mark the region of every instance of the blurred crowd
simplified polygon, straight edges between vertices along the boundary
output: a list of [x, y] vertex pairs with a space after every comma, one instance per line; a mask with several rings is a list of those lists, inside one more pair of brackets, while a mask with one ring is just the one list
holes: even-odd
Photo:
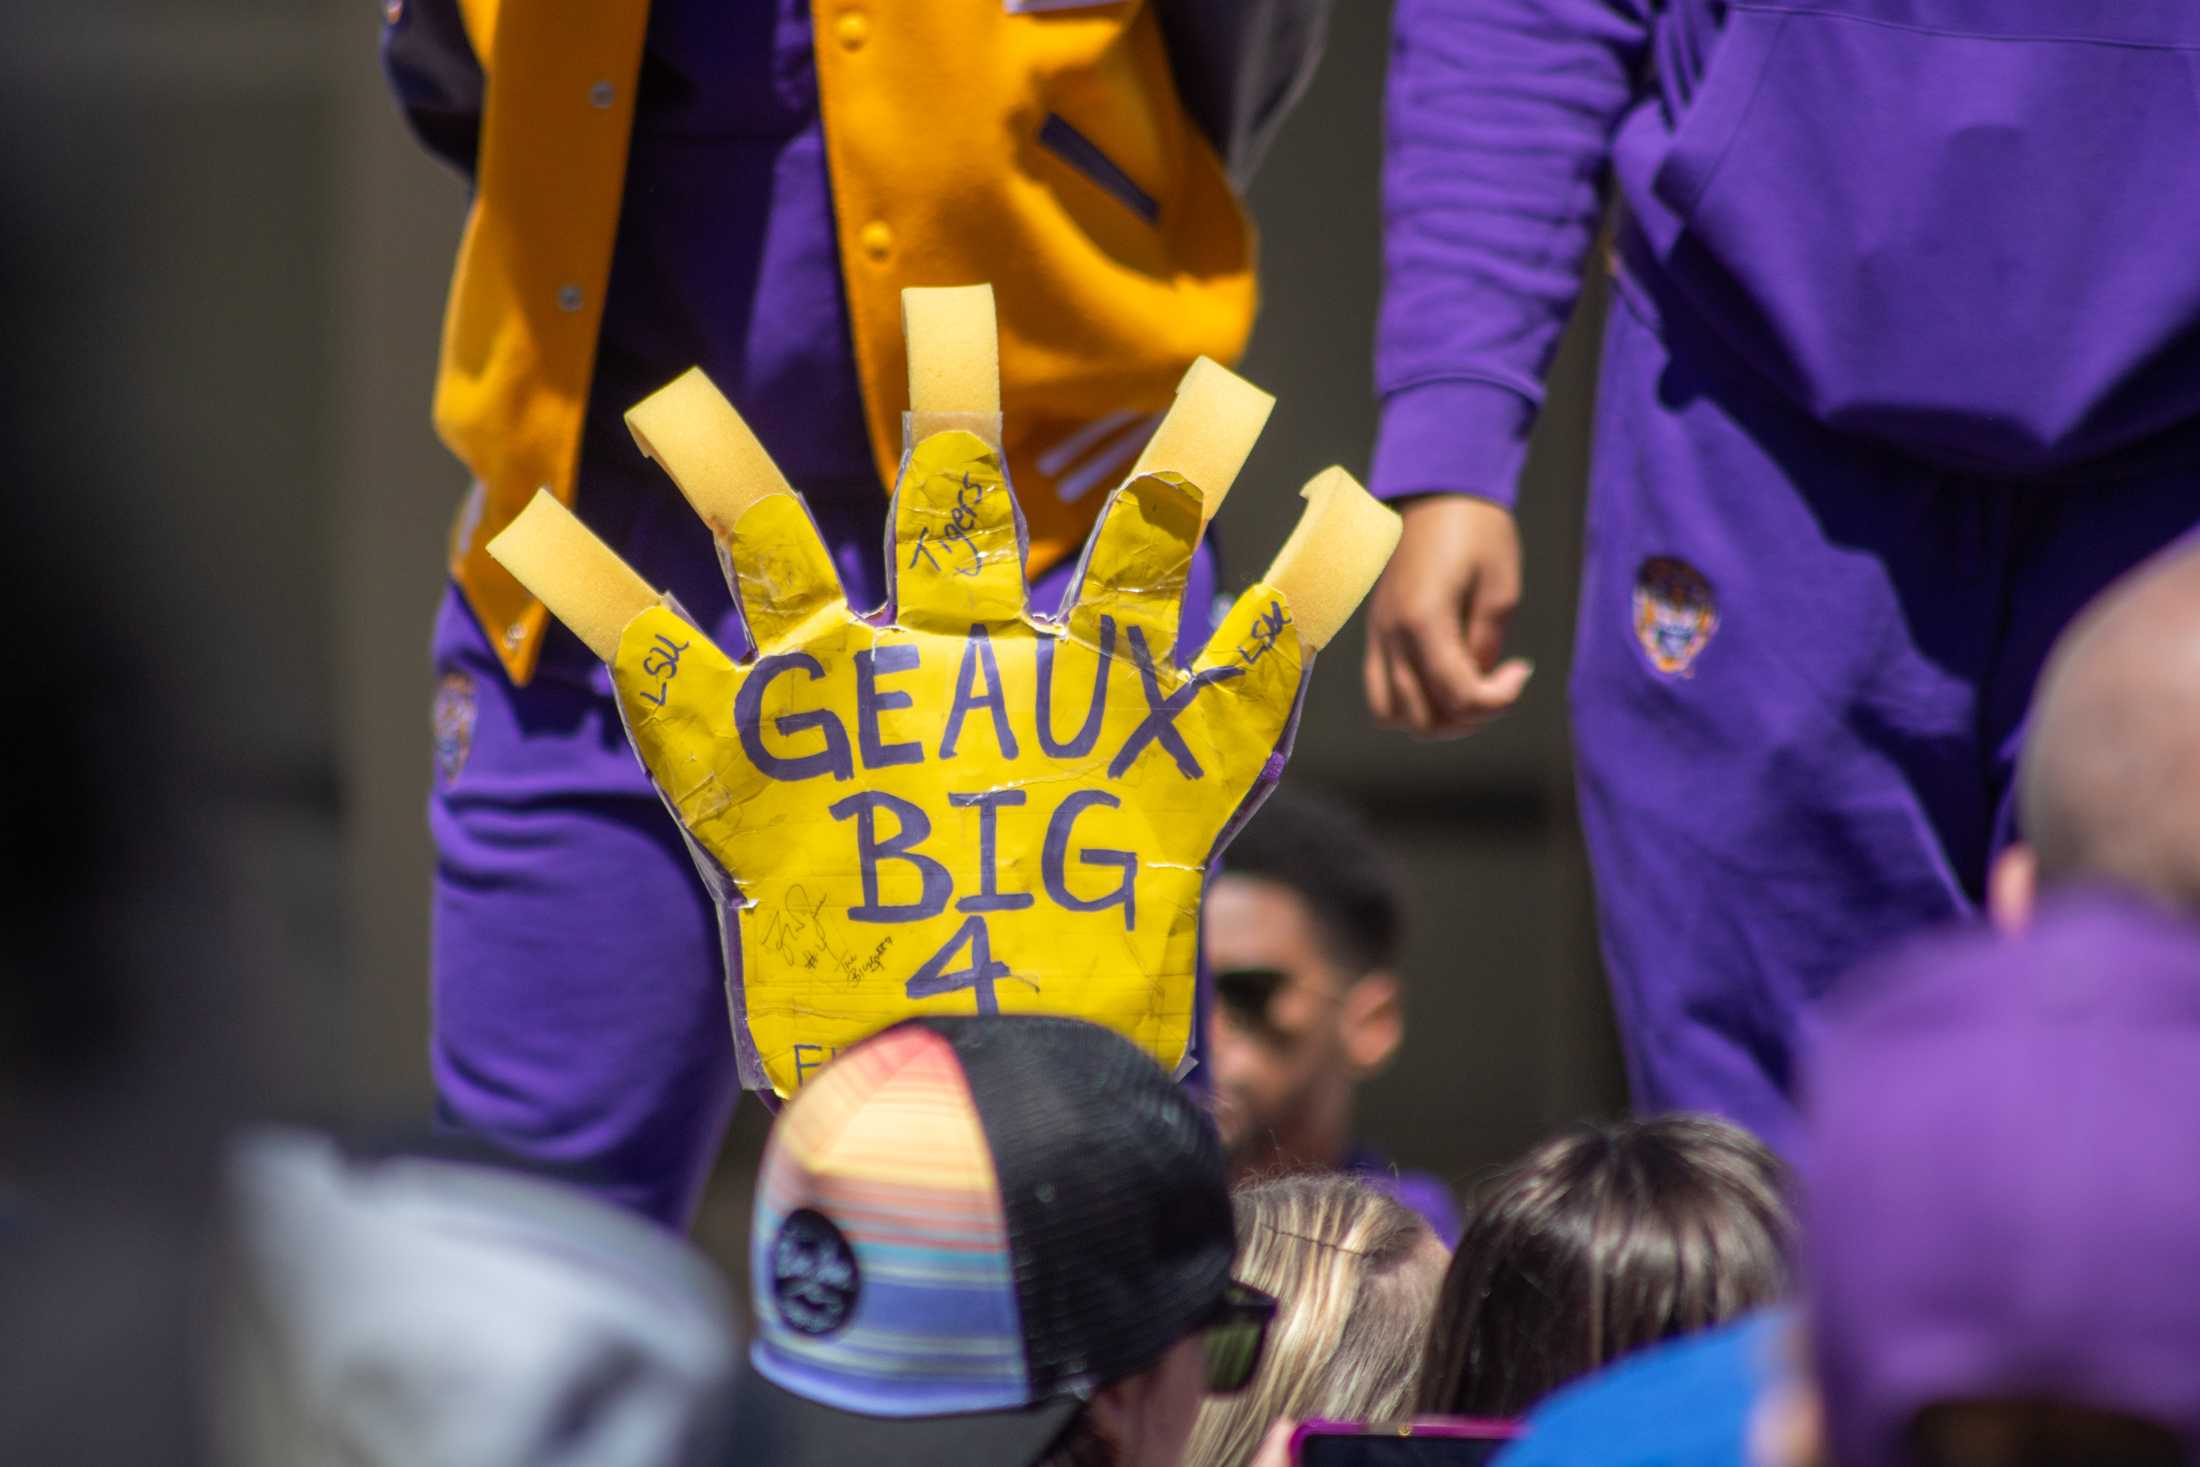
[[[1256, 1467], [1292, 1461], [1468, 1461], [1438, 1453], [1472, 1446], [1508, 1463], [2182, 1463], [2200, 1440], [2200, 1145], [2183, 1106], [2200, 1071], [2200, 853], [2185, 771], [2200, 753], [2200, 553], [2181, 551], [2121, 582], [2059, 642], [2042, 689], [2022, 784], [2031, 845], [1995, 880], [1993, 923], [1927, 934], [1865, 965], [1814, 1012], [1803, 1060], [1803, 1141], [1790, 1165], [1732, 1122], [1683, 1113], [1578, 1125], [1461, 1188], [1398, 1168], [1352, 1142], [1353, 1094], [1402, 1037], [1410, 989], [1392, 963], [1402, 915], [1379, 835], [1339, 802], [1286, 787], [1256, 819], [1210, 897], [1205, 939], [1216, 996], [1212, 1091], [1178, 1085], [1127, 1042], [1083, 1021], [1012, 1016], [908, 1021], [838, 1059], [778, 1116], [759, 1176], [742, 1327], [725, 1277], [681, 1238], [544, 1166], [457, 1135], [372, 1146], [270, 1130], [228, 1144], [212, 1241], [152, 1209], [120, 1221], [130, 1167], [36, 1163], [42, 1146], [106, 1135], [18, 1112], [26, 1194], [10, 1200], [12, 1304], [48, 1316], [61, 1292], [89, 1342], [139, 1361], [125, 1409], [160, 1431], [211, 1430], [221, 1461], [532, 1464], [921, 1462]], [[1324, 1444], [1409, 1443], [1427, 1457], [1323, 1457]], [[40, 1032], [66, 1035], [97, 1016], [82, 990]], [[59, 1400], [102, 1391], [75, 1376], [48, 1383]], [[57, 1366], [85, 1367], [66, 1338], [47, 1341]]]

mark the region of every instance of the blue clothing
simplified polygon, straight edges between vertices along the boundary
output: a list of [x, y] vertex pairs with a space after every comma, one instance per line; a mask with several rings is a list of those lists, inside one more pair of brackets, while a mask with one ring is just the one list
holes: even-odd
[[1751, 1467], [1747, 1439], [1754, 1405], [1779, 1375], [1783, 1334], [1795, 1324], [1791, 1310], [1777, 1309], [1755, 1313], [1718, 1330], [1669, 1343], [1637, 1354], [1552, 1396], [1528, 1416], [1524, 1435], [1495, 1459], [1495, 1467]]

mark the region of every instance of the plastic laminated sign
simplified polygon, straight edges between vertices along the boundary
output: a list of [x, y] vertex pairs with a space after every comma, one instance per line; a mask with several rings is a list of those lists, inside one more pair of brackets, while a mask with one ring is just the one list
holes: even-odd
[[630, 411], [628, 425], [714, 533], [755, 655], [733, 660], [545, 493], [491, 544], [491, 552], [608, 664], [626, 729], [720, 907], [735, 1044], [744, 1085], [784, 1097], [858, 1039], [913, 1013], [1044, 1012], [1082, 1017], [1120, 1032], [1172, 1071], [1184, 1066], [1193, 1026], [1198, 920], [1208, 866], [1281, 772], [1314, 654], [1351, 615], [1396, 545], [1399, 520], [1337, 468], [1309, 483], [1301, 522], [1265, 577], [1242, 594], [1203, 648], [1179, 647], [1178, 615], [1195, 546], [1267, 418], [1273, 400], [1208, 360], [1195, 363], [1154, 440], [1102, 509], [1062, 608], [1028, 604], [1023, 524], [1002, 462], [995, 320], [988, 286], [905, 294], [912, 409], [888, 533], [888, 601], [872, 612], [851, 608], [807, 508], [709, 380], [693, 370]]

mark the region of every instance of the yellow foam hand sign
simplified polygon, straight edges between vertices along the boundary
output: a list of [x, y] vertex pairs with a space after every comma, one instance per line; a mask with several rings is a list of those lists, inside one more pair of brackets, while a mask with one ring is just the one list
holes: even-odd
[[1062, 613], [1042, 616], [1027, 604], [1021, 520], [984, 412], [931, 419], [974, 423], [925, 435], [908, 454], [892, 508], [890, 600], [875, 614], [851, 610], [808, 512], [698, 373], [636, 412], [636, 431], [716, 529], [756, 655], [738, 663], [645, 587], [545, 496], [513, 528], [499, 556], [606, 658], [632, 741], [727, 907], [729, 985], [745, 1081], [786, 1095], [842, 1048], [910, 1013], [1052, 1012], [1094, 1020], [1129, 1037], [1166, 1067], [1184, 1060], [1192, 1027], [1199, 909], [1207, 864], [1280, 770], [1311, 656], [1356, 605], [1396, 541], [1396, 519], [1337, 470], [1309, 487], [1313, 508], [1269, 577], [1245, 592], [1203, 650], [1179, 660], [1178, 613], [1207, 502], [1185, 475], [1146, 463], [1104, 506]]

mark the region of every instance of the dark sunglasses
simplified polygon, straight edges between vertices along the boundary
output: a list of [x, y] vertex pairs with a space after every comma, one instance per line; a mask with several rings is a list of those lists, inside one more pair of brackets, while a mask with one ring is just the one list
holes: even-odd
[[1273, 1033], [1270, 1008], [1275, 996], [1288, 984], [1288, 975], [1281, 970], [1269, 968], [1239, 968], [1213, 971], [1212, 980], [1215, 999], [1232, 1024], [1249, 1032]]
[[1206, 1372], [1206, 1391], [1212, 1395], [1230, 1395], [1242, 1390], [1251, 1380], [1261, 1361], [1269, 1327], [1279, 1308], [1276, 1298], [1232, 1279], [1202, 1332]]

